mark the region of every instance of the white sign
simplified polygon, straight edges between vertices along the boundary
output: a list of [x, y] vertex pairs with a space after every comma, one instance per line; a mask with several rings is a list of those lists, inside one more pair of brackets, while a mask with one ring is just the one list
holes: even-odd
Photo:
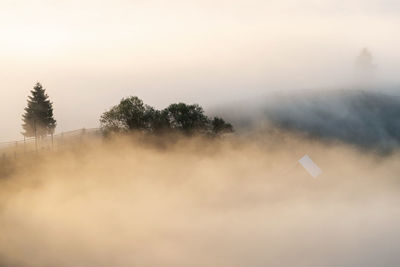
[[322, 172], [322, 171], [311, 159], [308, 155], [305, 155], [299, 160], [298, 161], [311, 176], [315, 178], [319, 176]]

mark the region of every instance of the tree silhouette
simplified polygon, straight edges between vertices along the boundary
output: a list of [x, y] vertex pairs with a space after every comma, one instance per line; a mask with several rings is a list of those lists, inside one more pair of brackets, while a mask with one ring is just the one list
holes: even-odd
[[356, 80], [355, 81], [357, 86], [367, 88], [372, 86], [374, 81], [374, 74], [376, 69], [376, 65], [373, 62], [373, 57], [370, 51], [366, 48], [364, 48], [360, 53], [356, 59], [355, 64], [356, 76]]
[[41, 137], [45, 136], [49, 134], [53, 134], [56, 126], [56, 121], [53, 116], [53, 108], [48, 96], [40, 83], [36, 83], [36, 84], [31, 92], [31, 96], [28, 97], [27, 106], [23, 115], [23, 124], [22, 126], [24, 131], [22, 134], [26, 137]]
[[225, 133], [229, 133], [233, 132], [233, 127], [230, 123], [226, 123], [223, 119], [218, 117], [214, 117], [212, 121], [211, 120], [212, 132], [213, 134], [217, 135]]
[[119, 104], [113, 107], [108, 111], [103, 114], [100, 119], [101, 127], [103, 130], [117, 132], [133, 130], [145, 131], [146, 130], [152, 130], [154, 127], [153, 122], [157, 121], [155, 117], [159, 115], [152, 107], [145, 105], [142, 100], [137, 97], [128, 97], [121, 100]]
[[104, 113], [100, 119], [101, 127], [104, 132], [120, 132], [139, 131], [158, 134], [168, 132], [178, 132], [187, 135], [197, 134], [218, 135], [225, 133], [233, 132], [233, 128], [231, 124], [227, 123], [222, 119], [216, 117], [211, 120], [205, 115], [202, 107], [196, 104], [190, 105], [183, 103], [175, 103], [162, 110], [157, 110], [150, 106], [146, 105], [137, 97], [131, 97], [127, 98], [123, 98], [120, 103]]
[[189, 135], [195, 132], [203, 132], [208, 130], [208, 126], [209, 120], [204, 114], [203, 108], [196, 104], [192, 105], [188, 105], [184, 103], [178, 103], [176, 104], [172, 104], [162, 111], [162, 112], [167, 119], [171, 129], [177, 130]]

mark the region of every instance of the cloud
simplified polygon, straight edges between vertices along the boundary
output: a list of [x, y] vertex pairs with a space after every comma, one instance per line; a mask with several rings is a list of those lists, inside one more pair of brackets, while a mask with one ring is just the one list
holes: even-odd
[[[133, 137], [100, 143], [96, 140], [79, 143], [49, 155], [43, 154], [32, 162], [27, 157], [18, 162], [18, 172], [0, 183], [0, 261], [3, 266], [111, 266], [250, 266], [345, 266], [360, 267], [381, 265], [396, 266], [400, 260], [395, 251], [398, 246], [399, 218], [397, 211], [399, 200], [397, 187], [398, 159], [396, 155], [383, 158], [367, 153], [359, 153], [346, 146], [332, 146], [306, 140], [283, 132], [262, 137], [255, 134], [247, 139], [237, 138], [213, 141], [196, 139], [182, 140], [160, 149], [155, 145]], [[291, 167], [306, 152], [324, 171], [317, 179], [312, 178], [299, 166]]]

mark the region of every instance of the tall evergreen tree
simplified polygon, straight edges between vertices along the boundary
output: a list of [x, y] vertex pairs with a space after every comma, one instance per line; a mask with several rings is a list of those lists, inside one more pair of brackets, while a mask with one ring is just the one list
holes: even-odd
[[53, 108], [48, 96], [40, 83], [36, 83], [36, 84], [31, 92], [31, 96], [28, 97], [28, 102], [27, 106], [23, 115], [23, 124], [22, 126], [24, 131], [22, 134], [26, 137], [41, 137], [45, 136], [49, 134], [53, 134], [56, 126], [56, 121], [53, 116]]

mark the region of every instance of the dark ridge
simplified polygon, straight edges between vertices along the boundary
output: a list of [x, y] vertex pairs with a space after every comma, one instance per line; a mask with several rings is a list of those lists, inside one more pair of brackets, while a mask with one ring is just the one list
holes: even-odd
[[371, 149], [376, 149], [383, 152], [389, 152], [399, 147], [400, 143], [400, 97], [377, 92], [367, 91], [343, 90], [334, 91], [304, 92], [287, 95], [276, 95], [273, 102], [269, 101], [263, 108], [265, 116], [274, 125], [287, 130], [299, 131], [313, 138], [321, 138], [327, 140], [336, 140], [355, 145], [362, 148]]
[[389, 89], [385, 91], [359, 90], [307, 90], [271, 93], [261, 98], [246, 101], [239, 103], [233, 103], [213, 111], [232, 122], [237, 132], [241, 133], [261, 129], [267, 130], [273, 127], [302, 134], [309, 138], [317, 139], [329, 142], [341, 142], [352, 145], [362, 149], [375, 150], [381, 153], [389, 153], [400, 147], [400, 96], [394, 94], [400, 94], [400, 90]]

